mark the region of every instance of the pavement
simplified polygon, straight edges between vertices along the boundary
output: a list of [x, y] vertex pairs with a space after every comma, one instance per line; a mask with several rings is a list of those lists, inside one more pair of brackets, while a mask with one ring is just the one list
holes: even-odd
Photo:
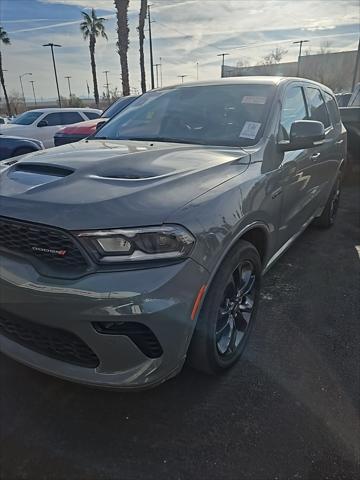
[[254, 480], [354, 480], [360, 478], [360, 428], [359, 424], [360, 364], [359, 288], [360, 282], [360, 198], [358, 185], [353, 183], [344, 189], [340, 211], [335, 227], [327, 231], [309, 228], [264, 278], [261, 304], [256, 326], [242, 360], [230, 372], [219, 378], [208, 377], [185, 368], [178, 377], [153, 390], [137, 393], [119, 393], [92, 389], [51, 378], [0, 355], [0, 477], [4, 480], [34, 479], [39, 480], [181, 480], [185, 479]]

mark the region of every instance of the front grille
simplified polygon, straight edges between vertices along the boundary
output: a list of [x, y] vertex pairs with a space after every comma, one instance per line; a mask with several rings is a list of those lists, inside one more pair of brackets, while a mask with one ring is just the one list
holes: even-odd
[[164, 353], [158, 340], [150, 328], [140, 323], [134, 322], [112, 322], [106, 321], [104, 322], [93, 322], [93, 326], [98, 333], [110, 335], [123, 335], [129, 337], [144, 354], [150, 358], [158, 358]]
[[13, 253], [18, 253], [41, 263], [54, 270], [65, 270], [72, 271], [77, 273], [85, 270], [89, 266], [82, 253], [72, 238], [62, 231], [41, 225], [37, 225], [10, 219], [0, 218], [0, 249], [5, 249]]
[[98, 366], [99, 360], [95, 353], [78, 337], [72, 333], [67, 331], [31, 322], [0, 311], [0, 333], [11, 340], [33, 351], [64, 362], [84, 367], [93, 368]]

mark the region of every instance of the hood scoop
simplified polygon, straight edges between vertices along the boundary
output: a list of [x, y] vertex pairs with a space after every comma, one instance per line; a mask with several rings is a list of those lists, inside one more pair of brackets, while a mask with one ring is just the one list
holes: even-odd
[[53, 176], [58, 177], [64, 177], [69, 175], [75, 171], [70, 168], [59, 166], [49, 165], [45, 164], [29, 163], [19, 163], [13, 168], [12, 172], [20, 172], [36, 174]]
[[18, 162], [9, 169], [7, 176], [11, 182], [8, 187], [12, 193], [22, 193], [36, 187], [50, 183], [64, 178], [72, 174], [74, 170], [67, 167], [56, 166], [52, 165], [22, 162]]

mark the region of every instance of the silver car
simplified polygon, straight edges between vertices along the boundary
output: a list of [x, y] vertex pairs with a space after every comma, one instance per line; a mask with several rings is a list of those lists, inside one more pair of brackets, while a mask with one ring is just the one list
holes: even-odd
[[210, 82], [192, 83], [152, 91], [142, 96], [110, 121], [93, 137], [78, 143], [28, 155], [3, 167], [0, 179], [0, 341], [2, 351], [20, 362], [55, 376], [91, 385], [124, 389], [151, 387], [179, 373], [185, 360], [203, 372], [220, 373], [235, 364], [245, 348], [254, 324], [259, 298], [261, 276], [311, 222], [329, 228], [334, 222], [339, 202], [341, 176], [345, 165], [346, 135], [333, 94], [326, 86], [296, 78], [244, 77]]

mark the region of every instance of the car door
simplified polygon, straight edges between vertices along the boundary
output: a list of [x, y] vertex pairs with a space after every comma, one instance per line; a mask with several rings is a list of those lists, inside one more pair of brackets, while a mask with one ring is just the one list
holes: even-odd
[[48, 114], [44, 117], [38, 123], [38, 127], [40, 131], [37, 138], [43, 142], [45, 148], [54, 147], [54, 135], [62, 126], [66, 125], [81, 122], [85, 119], [77, 112], [63, 112], [59, 111], [57, 112], [53, 112]]
[[[279, 244], [283, 245], [292, 238], [306, 226], [317, 210], [316, 191], [314, 188], [318, 182], [316, 178], [316, 164], [312, 157], [313, 153], [312, 149], [300, 149], [300, 150], [284, 152], [284, 156], [280, 168], [280, 179], [279, 194], [282, 193], [282, 198], [279, 229]], [[303, 86], [301, 82], [294, 82], [287, 87], [283, 95], [278, 137], [279, 141], [289, 140], [291, 126], [294, 121], [309, 119], [309, 114]]]
[[309, 119], [322, 122], [325, 128], [325, 139], [323, 143], [309, 150], [313, 174], [311, 180], [311, 184], [315, 200], [318, 208], [322, 209], [327, 200], [334, 181], [340, 160], [340, 148], [343, 141], [338, 128], [335, 128], [330, 118], [329, 112], [324, 99], [325, 92], [315, 85], [306, 85], [304, 90], [307, 101], [309, 114]]

